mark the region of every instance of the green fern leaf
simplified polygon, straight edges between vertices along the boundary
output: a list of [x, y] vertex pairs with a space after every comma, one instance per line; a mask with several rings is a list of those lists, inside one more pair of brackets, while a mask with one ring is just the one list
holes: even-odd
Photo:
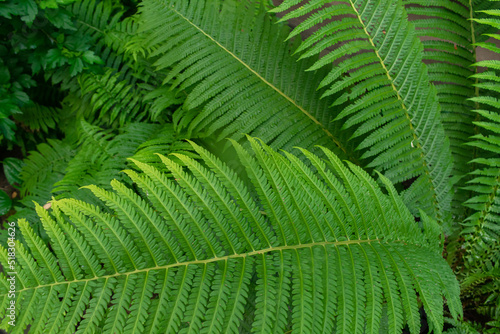
[[53, 185], [52, 192], [59, 197], [64, 193], [78, 198], [77, 189], [86, 185], [93, 184], [107, 187], [113, 178], [123, 179], [118, 176], [120, 171], [126, 167], [126, 159], [134, 155], [137, 149], [141, 144], [149, 139], [152, 133], [158, 131], [159, 125], [144, 123], [140, 124], [136, 123], [130, 123], [126, 126], [120, 129], [120, 133], [117, 134], [111, 131], [102, 129], [82, 121], [80, 124], [80, 143], [76, 146], [77, 152], [68, 164], [64, 177]]
[[[465, 188], [475, 195], [464, 203], [474, 212], [465, 221], [463, 233], [466, 239], [466, 265], [473, 272], [481, 268], [485, 268], [489, 266], [497, 267], [500, 262], [499, 224], [500, 220], [499, 212], [500, 178], [498, 153], [500, 153], [500, 124], [499, 105], [496, 96], [496, 92], [500, 87], [495, 71], [497, 67], [497, 62], [493, 60], [479, 62], [474, 66], [484, 66], [487, 70], [473, 76], [480, 81], [478, 85], [485, 90], [485, 95], [470, 99], [482, 107], [475, 112], [482, 119], [473, 123], [480, 129], [480, 133], [470, 138], [469, 145], [475, 148], [481, 153], [480, 157], [470, 161], [478, 167], [471, 173], [471, 179]], [[498, 23], [499, 12], [494, 10], [488, 10], [483, 12], [488, 17], [475, 19], [478, 23], [495, 28]]]
[[[358, 147], [363, 153], [362, 158], [369, 162], [368, 166], [379, 170], [396, 184], [418, 176], [410, 191], [418, 196], [412, 202], [406, 203], [416, 212], [416, 204], [449, 229], [449, 210], [452, 192], [449, 177], [453, 166], [449, 147], [440, 118], [440, 110], [434, 86], [430, 84], [426, 66], [421, 61], [422, 47], [412, 25], [407, 22], [407, 15], [400, 1], [384, 2], [362, 0], [331, 4], [327, 1], [312, 0], [287, 12], [281, 20], [308, 16], [290, 33], [289, 38], [305, 32], [312, 28], [317, 29], [308, 36], [297, 50], [301, 58], [308, 58], [329, 51], [307, 70], [311, 71], [321, 69], [334, 62], [334, 67], [324, 78], [319, 86], [328, 88], [322, 97], [336, 95], [335, 104], [344, 108], [335, 118], [344, 122], [343, 128], [354, 129], [353, 137], [363, 140]], [[272, 11], [281, 12], [291, 9], [298, 1], [288, 0]]]
[[121, 74], [115, 74], [113, 70], [108, 70], [103, 76], [97, 76], [93, 74], [89, 74], [81, 77], [80, 82], [82, 94], [91, 94], [91, 103], [95, 119], [102, 123], [107, 123], [112, 124], [115, 120], [119, 121], [120, 126], [124, 126], [125, 122], [138, 121], [144, 120], [145, 116], [145, 111], [143, 110], [142, 101], [131, 85], [128, 85], [126, 81], [117, 81]]
[[64, 162], [67, 162], [74, 153], [71, 149], [69, 145], [60, 141], [48, 139], [47, 143], [40, 144], [37, 148], [37, 151], [31, 151], [29, 157], [26, 161], [20, 174], [23, 184], [21, 188], [21, 192], [23, 196], [30, 192], [33, 192], [34, 187], [42, 187], [41, 185], [48, 183], [55, 183], [53, 179], [46, 183], [46, 178], [54, 174], [54, 170], [62, 174], [65, 167]]
[[[470, 162], [474, 167], [463, 190], [468, 191], [473, 195], [464, 204], [471, 213], [463, 222], [462, 229], [455, 237], [449, 258], [457, 268], [458, 276], [461, 281], [461, 288], [462, 298], [476, 310], [488, 316], [497, 312], [499, 303], [498, 292], [500, 287], [499, 283], [500, 249], [500, 161], [499, 157], [500, 149], [500, 119], [498, 98], [499, 82], [497, 75], [498, 65], [496, 60], [477, 62], [476, 67], [482, 66], [487, 69], [473, 76], [477, 81], [482, 94], [471, 99], [480, 108], [475, 111], [477, 115], [474, 125], [477, 129], [477, 134], [469, 138], [468, 146], [473, 148], [477, 153], [476, 158]], [[482, 25], [497, 30], [500, 14], [499, 10], [487, 10], [481, 13], [486, 17], [474, 19]], [[463, 239], [461, 246], [462, 251], [457, 248], [457, 243]], [[498, 34], [487, 34], [496, 38], [500, 38]], [[478, 47], [485, 43], [477, 43]], [[489, 324], [494, 327], [494, 321]]]
[[[53, 184], [62, 179], [69, 161], [74, 156], [75, 152], [67, 142], [48, 138], [47, 143], [43, 143], [37, 146], [37, 151], [29, 151], [29, 156], [24, 160], [24, 164], [20, 173], [21, 185], [20, 189], [22, 198], [15, 207], [16, 212], [10, 219], [15, 219], [24, 218], [35, 224], [39, 220], [35, 213], [33, 201], [44, 204], [51, 200]], [[41, 232], [37, 227], [37, 232]]]
[[296, 47], [297, 43], [282, 43], [288, 31], [287, 26], [274, 24], [262, 8], [257, 8], [253, 2], [221, 1], [188, 1], [152, 0], [144, 2], [141, 8], [141, 32], [144, 37], [141, 42], [158, 69], [168, 69], [169, 73], [164, 82], [187, 92], [184, 115], [189, 115], [189, 110], [196, 110], [196, 114], [187, 125], [187, 136], [213, 136], [218, 141], [229, 137], [240, 141], [247, 133], [262, 139], [276, 149], [290, 149], [296, 144], [313, 150], [315, 145], [324, 145], [345, 157], [356, 158], [353, 145], [347, 144], [348, 132], [339, 132], [341, 124], [332, 122], [334, 117], [326, 111], [331, 99], [319, 100], [320, 92], [316, 91], [324, 69], [312, 74], [303, 71], [312, 65], [312, 61], [299, 61], [290, 55]]
[[124, 8], [113, 1], [97, 1], [93, 0], [75, 3], [67, 8], [73, 14], [79, 37], [90, 40], [94, 46], [92, 52], [102, 58], [104, 67], [95, 69], [91, 72], [82, 74], [74, 78], [68, 78], [63, 70], [48, 74], [54, 83], [60, 83], [63, 90], [70, 93], [63, 103], [67, 109], [67, 113], [76, 114], [74, 118], [82, 118], [97, 125], [116, 128], [130, 122], [147, 120], [166, 120], [172, 114], [168, 108], [183, 101], [176, 96], [176, 92], [170, 92], [170, 97], [162, 95], [164, 87], [155, 88], [163, 79], [165, 74], [161, 72], [153, 73], [151, 64], [142, 57], [134, 59], [131, 54], [125, 52], [125, 48], [137, 32], [137, 24], [133, 17], [125, 17]]
[[[440, 104], [442, 108], [441, 116], [445, 131], [450, 140], [450, 147], [454, 157], [454, 177], [462, 177], [456, 187], [463, 187], [469, 178], [464, 175], [474, 170], [474, 164], [468, 164], [471, 159], [477, 157], [478, 150], [471, 150], [465, 145], [470, 137], [478, 133], [478, 128], [472, 123], [479, 116], [471, 110], [479, 108], [479, 103], [468, 99], [472, 97], [479, 97], [482, 88], [479, 84], [479, 77], [473, 75], [478, 73], [478, 67], [470, 67], [476, 62], [478, 46], [485, 46], [486, 34], [494, 32], [492, 28], [487, 25], [481, 25], [473, 19], [485, 17], [485, 10], [500, 8], [500, 4], [496, 2], [476, 0], [472, 1], [444, 1], [439, 3], [419, 0], [404, 0], [408, 13], [413, 15], [413, 22], [417, 28], [416, 32], [422, 40], [424, 47], [423, 59], [428, 65], [430, 79], [436, 87]], [[454, 198], [453, 212], [457, 216], [458, 220], [462, 220], [466, 214], [462, 203], [470, 198], [470, 192], [458, 189]]]
[[56, 125], [60, 120], [61, 109], [57, 108], [49, 107], [34, 103], [33, 105], [22, 108], [22, 113], [14, 115], [16, 119], [24, 124], [30, 129], [36, 131], [42, 131], [47, 134], [50, 130], [55, 129]]
[[[24, 219], [17, 222], [27, 244], [16, 243], [16, 302], [18, 313], [15, 328], [4, 322], [0, 326], [13, 333], [21, 333], [29, 326], [37, 333], [160, 333], [238, 333], [244, 320], [255, 333], [282, 333], [289, 329], [297, 333], [378, 333], [383, 315], [387, 314], [387, 333], [399, 334], [407, 322], [411, 333], [420, 333], [417, 294], [437, 334], [443, 327], [443, 296], [455, 318], [461, 314], [458, 284], [446, 262], [441, 258], [440, 235], [431, 219], [425, 218], [420, 228], [387, 178], [380, 176], [386, 187], [385, 191], [359, 167], [344, 164], [329, 150], [322, 148], [326, 161], [303, 149], [303, 159], [288, 153], [281, 155], [250, 137], [251, 154], [234, 140], [234, 146], [251, 182], [249, 186], [222, 162], [193, 142], [193, 148], [204, 161], [199, 162], [183, 155], [176, 155], [186, 168], [163, 156], [159, 156], [170, 172], [166, 174], [144, 163], [133, 161], [141, 172], [125, 171], [142, 191], [142, 196], [115, 179], [110, 192], [95, 186], [88, 187], [107, 207], [106, 212], [93, 205], [73, 199], [53, 200], [51, 213], [38, 205], [37, 212], [51, 241], [49, 250]], [[7, 276], [0, 274], [0, 300], [5, 300], [8, 292]], [[8, 258], [5, 248], [0, 247], [0, 262], [6, 267]]]

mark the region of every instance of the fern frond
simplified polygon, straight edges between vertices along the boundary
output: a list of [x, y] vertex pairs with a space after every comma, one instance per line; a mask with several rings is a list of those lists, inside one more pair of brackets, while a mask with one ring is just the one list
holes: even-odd
[[[112, 1], [108, 0], [104, 1], [94, 0], [77, 2], [65, 7], [74, 22], [76, 32], [73, 38], [88, 42], [94, 49], [90, 50], [108, 64], [107, 57], [115, 58], [109, 47], [104, 42], [107, 29], [113, 29], [123, 15], [123, 8]], [[65, 67], [58, 69], [45, 71], [46, 80], [51, 80], [53, 84], [60, 84], [63, 90], [75, 93], [79, 91], [78, 83], [75, 76], [69, 76]], [[115, 62], [115, 66], [121, 64], [121, 62]]]
[[162, 154], [183, 153], [194, 158], [198, 157], [192, 151], [191, 146], [185, 142], [180, 140], [181, 136], [175, 131], [170, 123], [164, 126], [148, 123], [130, 123], [119, 129], [119, 132], [105, 130], [82, 121], [81, 126], [80, 142], [77, 146], [77, 154], [69, 161], [64, 177], [53, 185], [52, 193], [56, 195], [56, 198], [71, 197], [77, 199], [83, 199], [88, 198], [87, 194], [78, 190], [79, 188], [93, 184], [103, 187], [107, 190], [112, 189], [109, 185], [112, 180], [126, 181], [125, 176], [121, 171], [127, 167], [127, 159], [132, 158], [140, 161], [158, 165], [161, 161], [155, 153], [158, 152]]
[[[184, 139], [186, 139], [184, 135], [179, 132], [172, 123], [167, 123], [161, 126], [158, 126], [156, 130], [151, 132], [148, 140], [144, 141], [138, 145], [133, 155], [129, 156], [132, 159], [154, 166], [160, 170], [164, 169], [164, 165], [161, 162], [161, 160], [156, 153], [167, 154], [174, 153], [178, 153], [197, 159], [197, 154], [193, 151], [192, 146], [187, 143]], [[178, 158], [172, 157], [174, 160], [178, 161]], [[132, 163], [132, 169], [134, 166]]]
[[37, 131], [41, 131], [45, 133], [48, 133], [50, 129], [55, 129], [56, 125], [59, 121], [61, 117], [61, 109], [59, 108], [49, 107], [35, 103], [33, 105], [22, 108], [22, 114], [15, 114], [15, 119], [27, 126], [30, 130]]
[[[492, 28], [478, 23], [473, 19], [481, 18], [486, 15], [483, 11], [500, 7], [499, 2], [477, 0], [469, 1], [444, 1], [439, 3], [419, 0], [403, 0], [409, 14], [414, 14], [412, 22], [417, 28], [416, 32], [422, 40], [424, 46], [423, 61], [427, 63], [430, 79], [436, 87], [440, 104], [442, 108], [441, 115], [446, 134], [450, 140], [450, 146], [454, 159], [454, 175], [463, 177], [456, 186], [462, 187], [468, 179], [465, 175], [474, 169], [473, 164], [468, 164], [471, 159], [475, 158], [476, 150], [471, 151], [466, 145], [468, 138], [478, 133], [478, 128], [472, 123], [478, 116], [471, 110], [479, 108], [479, 104], [467, 99], [480, 96], [479, 78], [471, 75], [477, 74], [478, 67], [472, 67], [476, 60], [478, 46], [484, 46], [484, 42], [489, 37], [484, 34], [494, 32]], [[464, 208], [461, 204], [470, 197], [470, 193], [459, 188], [454, 198], [454, 214], [459, 215], [458, 220], [465, 214]]]
[[290, 55], [297, 46], [293, 43], [282, 43], [288, 31], [287, 26], [274, 24], [272, 19], [252, 2], [222, 1], [188, 1], [153, 0], [144, 2], [141, 8], [141, 31], [145, 38], [142, 42], [158, 69], [170, 69], [169, 75], [163, 80], [186, 92], [187, 96], [184, 106], [186, 115], [195, 108], [200, 109], [187, 125], [187, 135], [213, 136], [218, 141], [229, 137], [240, 141], [246, 133], [259, 137], [276, 149], [290, 149], [296, 145], [313, 149], [315, 144], [322, 145], [345, 157], [356, 158], [353, 146], [347, 143], [348, 132], [339, 132], [340, 125], [332, 122], [334, 116], [326, 111], [331, 99], [319, 100], [320, 94], [316, 89], [324, 71], [308, 72], [303, 71], [312, 65], [312, 61], [299, 61]]
[[[497, 111], [478, 110], [476, 111], [485, 121], [475, 122], [478, 127], [485, 129], [485, 134], [479, 134], [471, 137], [470, 145], [479, 149], [483, 157], [472, 160], [478, 167], [472, 174], [472, 178], [465, 189], [472, 191], [475, 195], [463, 204], [470, 208], [474, 213], [466, 219], [465, 228], [462, 232], [466, 238], [467, 260], [472, 262], [467, 264], [476, 268], [481, 268], [487, 263], [493, 263], [498, 266], [500, 262], [500, 248], [498, 228], [500, 223], [500, 160], [498, 156], [500, 152], [500, 120], [499, 109], [495, 108]], [[491, 101], [487, 96], [474, 99], [482, 104]]]
[[16, 214], [13, 215], [12, 219], [25, 218], [33, 223], [38, 220], [34, 211], [33, 201], [45, 204], [51, 199], [51, 192], [53, 184], [62, 179], [65, 173], [65, 169], [68, 163], [75, 153], [71, 145], [64, 141], [48, 139], [46, 143], [39, 144], [36, 151], [31, 151], [26, 159], [20, 174], [21, 184], [20, 188], [22, 199], [19, 206], [16, 206]]
[[112, 124], [116, 119], [121, 127], [127, 122], [138, 122], [145, 119], [145, 112], [143, 108], [141, 96], [134, 90], [132, 85], [129, 85], [127, 81], [117, 81], [121, 75], [113, 70], [109, 70], [103, 75], [97, 76], [93, 74], [88, 74], [81, 77], [80, 82], [83, 95], [88, 94], [92, 97], [90, 101], [93, 109], [88, 112], [93, 117], [89, 120], [96, 121], [102, 124]]
[[455, 327], [443, 332], [446, 334], [480, 334], [474, 326], [476, 324], [465, 321], [462, 321], [451, 319], [446, 318], [445, 320], [447, 324], [453, 325]]
[[139, 161], [150, 163], [159, 167], [161, 161], [155, 153], [158, 152], [162, 154], [181, 153], [196, 159], [198, 158], [189, 144], [182, 140], [182, 136], [175, 131], [171, 123], [161, 126], [157, 124], [145, 123], [130, 123], [117, 131], [105, 130], [82, 121], [78, 129], [79, 134], [73, 135], [80, 139], [78, 143], [68, 144], [69, 140], [61, 141], [49, 140], [47, 144], [40, 144], [37, 151], [31, 152], [20, 174], [22, 199], [16, 208], [17, 212], [12, 219], [25, 218], [33, 223], [37, 221], [33, 208], [33, 201], [44, 204], [49, 202], [53, 196], [60, 198], [88, 199], [88, 194], [83, 191], [78, 188], [92, 184], [100, 186], [110, 191], [109, 183], [115, 178], [124, 182], [125, 175], [119, 172], [127, 167], [127, 158], [131, 157]]
[[[414, 203], [406, 203], [413, 208], [423, 207], [428, 215], [449, 227], [449, 210], [452, 192], [449, 178], [452, 168], [452, 160], [447, 139], [440, 118], [440, 111], [435, 88], [430, 84], [426, 66], [421, 61], [422, 46], [411, 24], [407, 22], [407, 15], [400, 1], [380, 2], [368, 0], [351, 0], [346, 2], [331, 4], [327, 1], [312, 0], [286, 13], [281, 20], [309, 16], [291, 32], [289, 39], [312, 28], [317, 28], [295, 51], [301, 54], [300, 58], [309, 58], [326, 51], [325, 55], [310, 67], [309, 71], [319, 70], [330, 64], [336, 64], [318, 86], [328, 88], [322, 97], [337, 95], [334, 104], [344, 108], [335, 118], [344, 122], [343, 128], [354, 129], [353, 137], [363, 140], [358, 147], [363, 153], [362, 158], [369, 162], [368, 166], [379, 170], [396, 184], [416, 177], [420, 178], [412, 185], [412, 192], [418, 195]], [[288, 0], [272, 11], [282, 12], [294, 6], [298, 1]], [[425, 207], [425, 203], [430, 203], [429, 207]]]
[[[117, 128], [128, 122], [142, 121], [148, 118], [155, 120], [167, 119], [171, 114], [168, 109], [171, 105], [180, 103], [179, 99], [175, 97], [175, 92], [170, 92], [171, 98], [159, 96], [163, 90], [153, 88], [164, 78], [165, 74], [161, 72], [153, 73], [150, 63], [142, 57], [134, 59], [131, 54], [125, 52], [125, 47], [137, 31], [137, 24], [134, 18], [124, 18], [124, 11], [122, 6], [112, 1], [92, 1], [77, 2], [68, 8], [73, 15], [79, 36], [83, 39], [91, 41], [93, 46], [92, 51], [104, 61], [104, 67], [88, 73], [83, 73], [75, 78], [70, 78], [60, 71], [48, 74], [54, 83], [61, 83], [62, 88], [70, 93], [64, 102], [69, 113], [75, 114], [74, 118], [83, 118], [89, 122], [99, 125]], [[150, 107], [154, 107], [150, 115]]]
[[57, 140], [48, 139], [47, 143], [38, 144], [37, 151], [30, 151], [20, 175], [23, 182], [21, 189], [21, 193], [23, 196], [29, 193], [33, 193], [33, 189], [38, 186], [47, 183], [46, 180], [47, 176], [54, 175], [54, 171], [59, 172], [60, 176], [64, 172], [65, 164], [74, 153], [71, 149], [69, 145], [61, 141]]
[[[496, 268], [500, 263], [500, 248], [498, 228], [500, 221], [500, 161], [498, 157], [500, 152], [500, 105], [497, 100], [497, 92], [500, 87], [496, 74], [497, 60], [477, 62], [475, 66], [485, 66], [487, 70], [473, 76], [479, 80], [478, 86], [485, 90], [485, 95], [470, 99], [482, 107], [476, 112], [480, 120], [473, 123], [480, 129], [480, 133], [472, 137], [468, 145], [473, 147], [481, 153], [480, 157], [470, 161], [478, 167], [470, 174], [472, 178], [465, 189], [470, 191], [475, 195], [464, 204], [472, 210], [473, 214], [466, 219], [465, 228], [462, 232], [466, 239], [466, 266], [470, 266], [473, 271], [491, 264]], [[494, 27], [499, 23], [499, 11], [489, 10], [484, 12], [489, 17], [475, 20], [483, 25]]]
[[110, 181], [118, 176], [120, 171], [126, 167], [126, 159], [134, 154], [137, 148], [140, 144], [148, 139], [150, 135], [158, 126], [146, 123], [142, 124], [138, 124], [132, 123], [121, 129], [121, 133], [117, 134], [108, 130], [107, 131], [82, 121], [80, 128], [80, 142], [77, 146], [77, 153], [71, 160], [66, 169], [64, 177], [54, 185], [52, 192], [57, 194], [66, 193], [78, 198], [77, 189], [86, 185], [92, 184], [108, 186]]
[[[444, 1], [440, 4], [416, 0], [404, 0], [408, 13], [415, 15], [427, 15], [411, 21], [420, 29], [415, 30], [420, 37], [431, 36], [440, 40], [423, 40], [424, 50], [423, 60], [428, 62], [429, 74], [430, 79], [436, 86], [442, 110], [443, 124], [445, 124], [445, 130], [450, 139], [452, 151], [455, 157], [456, 162], [455, 166], [457, 171], [463, 175], [467, 172], [469, 167], [465, 164], [470, 160], [470, 153], [463, 144], [474, 134], [472, 122], [475, 116], [469, 111], [474, 107], [467, 99], [474, 95], [474, 80], [470, 78], [474, 70], [469, 66], [475, 62], [475, 49], [473, 45], [478, 35], [475, 31], [475, 24], [473, 20], [474, 10], [468, 1], [455, 2], [451, 1]], [[473, 1], [475, 6], [479, 1]]]
[[[474, 111], [478, 114], [475, 123], [479, 133], [471, 137], [468, 145], [478, 151], [478, 157], [470, 161], [475, 167], [465, 188], [474, 195], [463, 204], [471, 210], [471, 215], [464, 221], [461, 235], [464, 239], [463, 245], [464, 253], [458, 263], [459, 275], [462, 281], [462, 293], [464, 297], [469, 299], [475, 307], [481, 308], [490, 307], [495, 304], [498, 309], [498, 295], [499, 287], [498, 283], [500, 263], [500, 158], [500, 105], [497, 99], [500, 87], [497, 74], [498, 62], [494, 60], [477, 62], [474, 66], [485, 66], [486, 70], [473, 76], [479, 80], [478, 86], [484, 94], [470, 99], [481, 108]], [[476, 19], [476, 22], [498, 29], [500, 13], [498, 10], [488, 10], [483, 12], [488, 17]], [[478, 42], [478, 46], [484, 45]], [[500, 36], [495, 34], [496, 39]]]
[[[331, 151], [323, 148], [326, 163], [304, 149], [302, 159], [288, 153], [282, 155], [256, 140], [249, 138], [250, 153], [234, 140], [235, 149], [251, 181], [249, 187], [228, 166], [194, 143], [193, 148], [204, 161], [199, 162], [183, 155], [176, 155], [188, 169], [163, 156], [159, 156], [170, 173], [166, 174], [144, 163], [133, 161], [141, 172], [127, 170], [127, 174], [143, 192], [141, 196], [119, 181], [112, 181], [113, 192], [94, 186], [87, 187], [106, 204], [109, 214], [90, 204], [72, 199], [54, 200], [51, 212], [38, 207], [37, 211], [51, 242], [51, 249], [44, 245], [24, 220], [18, 222], [28, 246], [16, 264], [16, 269], [22, 282], [16, 288], [19, 325], [13, 328], [2, 322], [2, 327], [14, 333], [21, 333], [30, 325], [45, 333], [126, 332], [137, 333], [238, 333], [244, 318], [253, 333], [282, 333], [289, 328], [295, 333], [365, 333], [379, 333], [383, 313], [388, 317], [388, 333], [400, 334], [406, 322], [412, 334], [420, 332], [419, 298], [436, 332], [440, 333], [443, 327], [443, 296], [455, 318], [461, 313], [458, 283], [441, 255], [439, 230], [431, 219], [425, 218], [420, 228], [387, 178], [382, 177], [386, 190], [357, 166], [342, 163]], [[0, 284], [0, 300], [4, 299], [8, 284]], [[5, 265], [5, 249], [0, 246], [0, 261]], [[319, 173], [307, 166], [315, 165]]]

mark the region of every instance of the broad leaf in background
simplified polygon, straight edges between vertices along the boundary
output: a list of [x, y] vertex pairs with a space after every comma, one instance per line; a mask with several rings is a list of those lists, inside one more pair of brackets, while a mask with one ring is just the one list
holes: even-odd
[[1, 190], [0, 191], [0, 216], [5, 215], [11, 209], [12, 205], [12, 201], [8, 194], [5, 191]]
[[11, 185], [15, 186], [16, 184], [19, 185], [23, 182], [20, 176], [21, 171], [25, 163], [21, 160], [16, 158], [7, 158], [2, 161], [4, 174], [7, 180]]

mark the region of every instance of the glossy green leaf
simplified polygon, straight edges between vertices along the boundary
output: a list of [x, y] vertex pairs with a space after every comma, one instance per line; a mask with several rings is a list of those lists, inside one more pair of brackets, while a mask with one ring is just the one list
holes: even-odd
[[12, 205], [12, 201], [8, 194], [5, 191], [1, 190], [0, 191], [0, 216], [4, 215], [10, 210]]
[[22, 183], [22, 179], [20, 177], [20, 173], [24, 164], [25, 163], [21, 160], [16, 158], [8, 157], [10, 158], [7, 158], [2, 161], [4, 173], [6, 177], [8, 182], [12, 185], [17, 184], [15, 183], [20, 184]]

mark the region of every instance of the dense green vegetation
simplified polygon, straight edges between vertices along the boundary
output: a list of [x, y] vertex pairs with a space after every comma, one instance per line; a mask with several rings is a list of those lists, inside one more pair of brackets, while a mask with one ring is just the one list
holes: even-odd
[[500, 54], [500, 50], [487, 39], [500, 39], [500, 2], [479, 0], [400, 1], [253, 0], [0, 0], [0, 143], [3, 172], [0, 176], [0, 213], [2, 220], [0, 255], [0, 327], [10, 333], [204, 333], [498, 333], [500, 329], [500, 104], [500, 60], [476, 61], [479, 46]]

